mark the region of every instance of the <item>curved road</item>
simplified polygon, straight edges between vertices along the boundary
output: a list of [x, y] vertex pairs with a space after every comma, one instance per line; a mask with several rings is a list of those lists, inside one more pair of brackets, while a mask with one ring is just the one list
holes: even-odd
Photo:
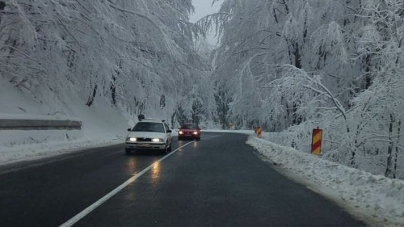
[[0, 227], [53, 226], [142, 226], [204, 227], [209, 226], [271, 226], [275, 227], [298, 226], [357, 227], [366, 225], [356, 220], [335, 204], [281, 175], [268, 164], [255, 155], [253, 148], [246, 144], [247, 136], [236, 134], [204, 133], [201, 141], [174, 141], [173, 151], [166, 156], [156, 154], [124, 155], [123, 145], [92, 149], [47, 159], [4, 166], [0, 167]]

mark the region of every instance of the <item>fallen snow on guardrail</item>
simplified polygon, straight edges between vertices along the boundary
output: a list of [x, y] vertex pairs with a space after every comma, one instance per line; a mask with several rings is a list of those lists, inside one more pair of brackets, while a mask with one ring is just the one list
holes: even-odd
[[280, 146], [263, 139], [257, 138], [251, 135], [246, 143], [252, 146], [267, 159], [275, 165], [277, 169], [297, 181], [307, 186], [313, 190], [335, 201], [355, 215], [367, 222], [372, 226], [384, 226], [388, 227], [397, 226], [404, 226], [404, 181], [395, 179], [390, 179], [383, 176], [375, 175], [322, 159], [308, 153], [300, 152], [290, 148]]
[[48, 115], [30, 114], [18, 114], [0, 113], [0, 119], [10, 120], [14, 119], [29, 120], [65, 120], [76, 121], [80, 121], [80, 119], [78, 118], [69, 117], [56, 115]]

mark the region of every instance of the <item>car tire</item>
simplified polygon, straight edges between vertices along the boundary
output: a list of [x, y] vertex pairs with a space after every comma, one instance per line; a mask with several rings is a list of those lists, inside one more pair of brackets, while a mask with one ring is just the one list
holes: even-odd
[[164, 149], [162, 149], [162, 154], [165, 155], [169, 153], [169, 148], [167, 143]]
[[131, 150], [129, 149], [125, 149], [125, 153], [126, 155], [130, 155], [131, 154]]

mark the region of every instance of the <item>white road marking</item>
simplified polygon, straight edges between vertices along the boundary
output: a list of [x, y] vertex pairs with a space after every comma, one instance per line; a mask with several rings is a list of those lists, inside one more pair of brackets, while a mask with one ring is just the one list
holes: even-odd
[[153, 163], [149, 166], [129, 179], [125, 182], [107, 194], [79, 213], [61, 225], [59, 226], [62, 227], [69, 227], [73, 225], [80, 220], [86, 216], [102, 204], [108, 200], [113, 196], [132, 183], [138, 178], [144, 174], [152, 168], [156, 163], [161, 162], [167, 158], [172, 155], [180, 149], [192, 143], [195, 143], [192, 141], [185, 144], [166, 155], [164, 157]]

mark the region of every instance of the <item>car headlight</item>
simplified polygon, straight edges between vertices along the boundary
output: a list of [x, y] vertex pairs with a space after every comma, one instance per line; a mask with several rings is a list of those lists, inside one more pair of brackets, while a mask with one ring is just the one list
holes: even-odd
[[179, 135], [180, 133], [181, 135], [185, 133], [181, 131], [179, 131]]
[[163, 142], [163, 139], [159, 138], [154, 138], [153, 137], [152, 142]]
[[197, 135], [199, 133], [197, 132], [193, 132], [194, 135]]
[[137, 138], [132, 137], [128, 137], [127, 136], [126, 141], [135, 142], [137, 141]]

